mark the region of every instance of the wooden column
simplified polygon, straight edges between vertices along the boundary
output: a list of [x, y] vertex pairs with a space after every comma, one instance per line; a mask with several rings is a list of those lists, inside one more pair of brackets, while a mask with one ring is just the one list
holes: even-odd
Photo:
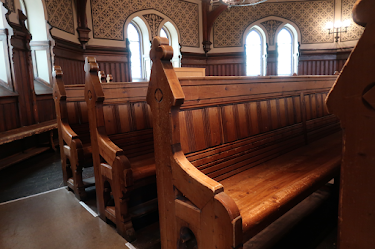
[[34, 78], [30, 46], [31, 35], [25, 27], [24, 22], [27, 18], [19, 10], [20, 21], [21, 25], [13, 23], [9, 23], [13, 30], [13, 34], [11, 38], [11, 44], [13, 47], [13, 55], [12, 53], [14, 72], [14, 89], [19, 95], [18, 103], [20, 124], [22, 126], [30, 125], [39, 122], [36, 97], [34, 86]]

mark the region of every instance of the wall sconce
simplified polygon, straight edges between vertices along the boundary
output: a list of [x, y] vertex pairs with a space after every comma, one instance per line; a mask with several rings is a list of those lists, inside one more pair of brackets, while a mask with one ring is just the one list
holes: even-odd
[[347, 33], [347, 29], [350, 25], [351, 21], [349, 20], [345, 20], [344, 22], [338, 21], [333, 24], [333, 22], [328, 22], [326, 25], [326, 30], [327, 28], [329, 32], [329, 36], [330, 34], [334, 34], [335, 36], [335, 42], [339, 42], [338, 41], [340, 37], [339, 34], [342, 33]]

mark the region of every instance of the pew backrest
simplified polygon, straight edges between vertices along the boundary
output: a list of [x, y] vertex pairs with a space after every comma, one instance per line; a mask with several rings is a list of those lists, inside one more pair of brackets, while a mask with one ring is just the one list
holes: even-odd
[[[324, 105], [324, 101], [330, 88], [335, 80], [336, 76], [293, 76], [291, 77], [223, 77], [179, 78], [180, 83], [185, 95], [185, 101], [180, 110], [180, 139], [182, 150], [190, 161], [204, 173], [216, 180], [220, 180], [246, 169], [242, 167], [245, 163], [233, 167], [233, 161], [227, 161], [240, 154], [246, 154], [250, 149], [259, 148], [259, 153], [264, 152], [257, 156], [256, 160], [269, 159], [339, 130], [339, 125], [336, 118], [328, 113]], [[216, 166], [211, 168], [211, 161], [216, 161]], [[271, 144], [273, 148], [263, 149]], [[224, 162], [218, 165], [216, 160]], [[278, 141], [278, 148], [274, 147]]]

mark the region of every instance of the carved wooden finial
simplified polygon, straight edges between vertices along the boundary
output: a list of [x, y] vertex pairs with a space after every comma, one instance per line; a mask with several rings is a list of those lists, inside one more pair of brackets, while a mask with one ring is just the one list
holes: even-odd
[[85, 60], [85, 64], [84, 68], [86, 73], [89, 72], [98, 72], [99, 70], [99, 66], [96, 61], [96, 58], [94, 57], [86, 57]]
[[54, 67], [53, 76], [53, 77], [57, 78], [61, 78], [63, 76], [63, 72], [60, 66], [55, 65]]
[[166, 60], [171, 60], [173, 57], [173, 49], [170, 45], [169, 47], [169, 42], [167, 38], [155, 36], [153, 40], [152, 47], [150, 53], [150, 57], [153, 62], [154, 62], [155, 59]]
[[99, 71], [98, 74], [99, 79], [101, 83], [105, 83], [106, 81], [106, 76], [104, 71]]
[[107, 83], [109, 83], [113, 81], [113, 76], [111, 74], [107, 74], [107, 78], [106, 79]]
[[66, 99], [66, 93], [63, 80], [62, 78], [63, 74], [63, 72], [60, 66], [56, 65], [53, 68], [54, 70], [52, 74], [53, 76], [53, 82], [54, 80], [53, 89], [54, 89], [53, 92], [54, 99], [57, 100], [59, 99], [61, 101], [65, 99]]
[[173, 48], [169, 44], [169, 39], [156, 36], [153, 40], [152, 47], [150, 52], [150, 56], [153, 62], [151, 73], [150, 81], [148, 89], [147, 100], [148, 104], [153, 108], [155, 98], [157, 101], [157, 103], [166, 102], [163, 100], [167, 100], [169, 107], [174, 106], [180, 106], [183, 102], [185, 97], [180, 84], [177, 77], [172, 65], [170, 61], [173, 56]]
[[369, 23], [374, 22], [374, 13], [372, 12], [375, 8], [375, 1], [371, 0], [357, 0], [357, 1], [354, 6], [352, 16], [353, 16], [353, 20], [359, 25], [363, 26], [364, 28]]

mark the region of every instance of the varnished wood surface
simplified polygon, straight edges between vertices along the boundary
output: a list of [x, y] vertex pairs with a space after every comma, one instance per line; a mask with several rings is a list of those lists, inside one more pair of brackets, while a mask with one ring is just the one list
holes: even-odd
[[260, 164], [247, 170], [221, 181], [224, 187], [225, 192], [234, 200], [239, 208], [242, 218], [243, 231], [250, 237], [254, 235], [264, 227], [269, 224], [269, 215], [278, 215], [286, 211], [281, 208], [288, 203], [295, 203], [305, 196], [307, 192], [313, 192], [310, 190], [314, 185], [323, 183], [330, 180], [333, 174], [338, 173], [338, 169], [341, 159], [341, 133], [337, 133], [278, 157], [273, 160]]
[[[155, 167], [153, 150], [151, 113], [145, 101], [147, 83], [142, 82], [138, 83], [125, 82], [109, 83], [100, 83], [97, 75], [99, 68], [95, 58], [87, 57], [85, 65], [86, 76], [85, 91], [85, 96], [90, 129], [90, 133], [96, 182], [97, 203], [100, 216], [103, 220], [108, 219], [115, 223], [117, 231], [129, 241], [135, 240], [136, 236], [132, 221], [136, 212], [129, 212], [129, 197], [140, 187], [155, 183]], [[147, 198], [139, 197], [146, 203], [139, 204], [137, 212], [147, 212]], [[80, 98], [79, 94], [70, 98], [76, 100]], [[77, 87], [72, 87], [73, 93]]]
[[91, 184], [85, 184], [84, 180], [82, 176], [82, 171], [84, 167], [92, 167], [92, 153], [90, 141], [90, 137], [88, 119], [87, 106], [84, 100], [84, 85], [65, 85], [63, 73], [60, 66], [54, 66], [54, 96], [59, 133], [59, 139], [61, 160], [64, 184], [73, 190], [77, 198], [80, 200], [87, 198], [86, 188]]
[[375, 159], [374, 155], [375, 145], [375, 133], [373, 128], [375, 124], [375, 92], [374, 88], [375, 76], [373, 69], [375, 62], [375, 2], [370, 0], [358, 0], [354, 6], [353, 13], [353, 20], [365, 28], [364, 32], [350, 56], [343, 70], [329, 94], [327, 101], [327, 106], [330, 112], [336, 115], [340, 119], [344, 134], [343, 157], [341, 167], [341, 172], [338, 235], [338, 249], [371, 248], [375, 246], [375, 183], [374, 179], [375, 171]]
[[31, 136], [56, 129], [57, 129], [57, 124], [56, 120], [51, 120], [41, 123], [32, 125], [19, 128], [3, 132], [0, 133], [0, 145]]
[[[170, 62], [172, 52], [166, 39], [157, 37], [153, 41], [151, 56], [153, 63], [152, 73], [148, 90], [147, 101], [152, 110], [156, 169], [157, 177], [162, 248], [183, 248], [189, 239], [195, 237], [198, 248], [236, 248], [280, 216], [337, 174], [340, 160], [340, 136], [323, 140], [317, 145], [311, 142], [339, 130], [337, 119], [329, 115], [324, 107], [324, 100], [336, 77], [195, 77], [178, 79]], [[296, 154], [282, 155], [296, 149]]]

